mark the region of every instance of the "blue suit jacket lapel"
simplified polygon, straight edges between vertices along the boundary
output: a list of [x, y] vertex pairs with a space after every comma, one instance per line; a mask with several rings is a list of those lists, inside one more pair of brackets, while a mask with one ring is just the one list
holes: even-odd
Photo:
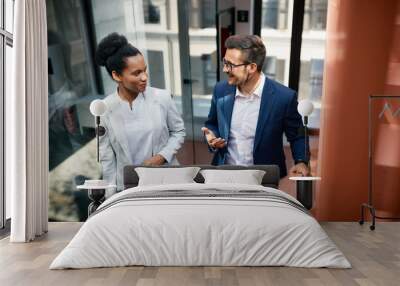
[[220, 102], [223, 116], [223, 119], [219, 122], [223, 122], [223, 127], [221, 131], [220, 129], [220, 135], [221, 137], [226, 139], [226, 141], [229, 137], [229, 134], [231, 123], [233, 108], [235, 99], [235, 95], [236, 87], [234, 86], [230, 86], [226, 91], [226, 92], [223, 97], [219, 98]]
[[273, 88], [269, 79], [265, 77], [265, 81], [262, 94], [259, 113], [256, 130], [254, 145], [253, 150], [253, 154], [261, 139], [263, 130], [269, 119], [271, 114], [275, 98], [275, 96]]

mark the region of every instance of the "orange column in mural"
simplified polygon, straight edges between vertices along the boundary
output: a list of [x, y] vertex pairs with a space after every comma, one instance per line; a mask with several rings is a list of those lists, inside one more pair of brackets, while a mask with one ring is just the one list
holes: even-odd
[[[323, 104], [319, 146], [318, 173], [323, 179], [317, 184], [315, 208], [316, 217], [320, 220], [331, 220], [350, 221], [359, 219], [361, 203], [367, 202], [368, 188], [368, 100], [370, 94], [385, 94], [400, 95], [400, 0], [371, 1], [355, 0], [350, 1], [330, 0], [328, 6], [327, 43], [325, 63]], [[395, 215], [400, 209], [400, 188], [396, 191], [389, 194], [381, 194], [380, 208], [387, 210], [391, 215]], [[397, 200], [397, 204], [389, 204], [392, 200]]]

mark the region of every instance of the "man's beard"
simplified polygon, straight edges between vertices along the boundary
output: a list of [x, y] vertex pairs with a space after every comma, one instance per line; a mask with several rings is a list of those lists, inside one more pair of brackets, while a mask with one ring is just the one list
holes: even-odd
[[229, 79], [230, 77], [231, 79], [232, 80], [234, 85], [239, 86], [241, 86], [247, 83], [249, 75], [250, 74], [247, 74], [245, 79], [240, 79], [236, 76], [232, 74], [227, 74]]
[[249, 78], [250, 74], [248, 73], [247, 73], [245, 78], [240, 80], [236, 77], [236, 82], [237, 80], [236, 85], [239, 86], [243, 86], [247, 84], [251, 78]]

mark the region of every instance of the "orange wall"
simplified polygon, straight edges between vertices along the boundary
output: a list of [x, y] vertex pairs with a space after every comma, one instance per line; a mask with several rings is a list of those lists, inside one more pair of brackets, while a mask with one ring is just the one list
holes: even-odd
[[[339, 220], [347, 221], [359, 219], [360, 207], [361, 203], [367, 202], [368, 182], [368, 98], [370, 94], [395, 94], [400, 95], [400, 49], [400, 0], [371, 1], [359, 0], [330, 0], [328, 5], [327, 44], [325, 61], [323, 106], [321, 118], [321, 125], [318, 158], [318, 174], [323, 178], [317, 185], [316, 192], [315, 213], [318, 220]], [[398, 189], [398, 201], [400, 205], [400, 188]]]

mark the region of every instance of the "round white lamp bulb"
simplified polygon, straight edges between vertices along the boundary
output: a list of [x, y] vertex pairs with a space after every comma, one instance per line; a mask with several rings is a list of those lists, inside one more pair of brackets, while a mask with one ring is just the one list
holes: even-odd
[[313, 104], [310, 100], [306, 99], [302, 100], [298, 103], [298, 108], [297, 108], [299, 113], [304, 117], [304, 116], [308, 116], [312, 113], [314, 108]]
[[99, 99], [95, 99], [97, 100], [93, 100], [90, 105], [90, 111], [92, 115], [97, 116], [101, 116], [106, 112], [107, 108], [107, 107], [104, 101]]

